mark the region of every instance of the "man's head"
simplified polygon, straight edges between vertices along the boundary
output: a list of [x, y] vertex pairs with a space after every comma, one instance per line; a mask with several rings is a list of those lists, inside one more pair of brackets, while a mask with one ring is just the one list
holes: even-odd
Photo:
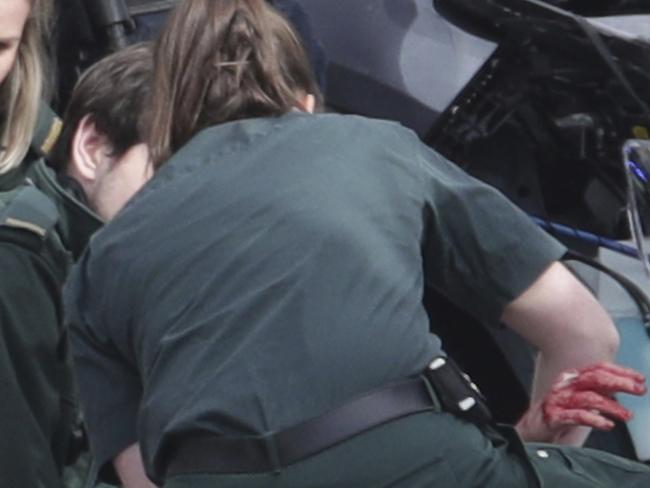
[[89, 205], [101, 217], [107, 220], [113, 217], [139, 188], [150, 178], [152, 171], [146, 146], [142, 142], [140, 120], [144, 101], [148, 95], [153, 63], [151, 46], [143, 43], [128, 47], [101, 60], [86, 71], [75, 86], [63, 122], [63, 129], [52, 156], [52, 161], [58, 170], [65, 172], [80, 184], [87, 196]]

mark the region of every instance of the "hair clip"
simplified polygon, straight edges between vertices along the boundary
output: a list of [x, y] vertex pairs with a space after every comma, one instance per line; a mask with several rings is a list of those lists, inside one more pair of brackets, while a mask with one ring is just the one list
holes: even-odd
[[249, 63], [249, 61], [248, 60], [244, 60], [242, 61], [231, 61], [215, 63], [214, 65], [216, 68], [227, 67], [232, 67], [243, 66]]

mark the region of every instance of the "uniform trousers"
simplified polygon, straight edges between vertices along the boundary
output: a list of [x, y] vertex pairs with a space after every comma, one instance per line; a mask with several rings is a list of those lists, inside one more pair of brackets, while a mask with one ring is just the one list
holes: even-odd
[[164, 488], [360, 488], [383, 487], [408, 488], [429, 487], [452, 488], [525, 488], [529, 487], [562, 488], [620, 488], [650, 487], [650, 467], [596, 450], [541, 444], [522, 443], [512, 427], [477, 426], [447, 413], [425, 412], [397, 419], [349, 439], [318, 454], [269, 473], [233, 474], [198, 473], [176, 475], [165, 481]]

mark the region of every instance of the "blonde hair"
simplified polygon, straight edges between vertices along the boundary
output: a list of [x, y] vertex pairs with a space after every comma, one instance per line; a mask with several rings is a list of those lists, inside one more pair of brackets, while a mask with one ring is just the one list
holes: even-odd
[[31, 7], [29, 16], [26, 22], [14, 65], [0, 88], [0, 104], [4, 118], [0, 123], [0, 144], [2, 148], [0, 155], [0, 174], [5, 173], [19, 166], [27, 154], [37, 121], [39, 106], [42, 100], [48, 98], [51, 82], [47, 82], [46, 72], [49, 72], [49, 57], [46, 53], [46, 42], [50, 42], [53, 12], [52, 0], [30, 0]]

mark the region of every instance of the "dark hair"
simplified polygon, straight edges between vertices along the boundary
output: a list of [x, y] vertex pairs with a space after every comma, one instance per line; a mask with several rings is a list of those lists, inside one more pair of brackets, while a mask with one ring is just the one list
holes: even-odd
[[203, 128], [225, 122], [245, 118], [281, 115], [296, 107], [306, 94], [313, 94], [320, 104], [320, 93], [310, 68], [309, 62], [298, 37], [285, 19], [263, 0], [182, 0], [170, 17], [154, 49], [155, 68], [150, 103], [147, 139], [155, 166], [159, 165]]
[[138, 43], [123, 49], [104, 58], [89, 68], [78, 81], [71, 96], [63, 121], [63, 129], [51, 156], [51, 164], [61, 170], [69, 163], [72, 139], [79, 123], [87, 115], [91, 115], [98, 131], [105, 135], [113, 147], [115, 156], [119, 157], [135, 144], [144, 141], [144, 132], [141, 126], [141, 116], [150, 88], [150, 84], [153, 68], [152, 43]]

